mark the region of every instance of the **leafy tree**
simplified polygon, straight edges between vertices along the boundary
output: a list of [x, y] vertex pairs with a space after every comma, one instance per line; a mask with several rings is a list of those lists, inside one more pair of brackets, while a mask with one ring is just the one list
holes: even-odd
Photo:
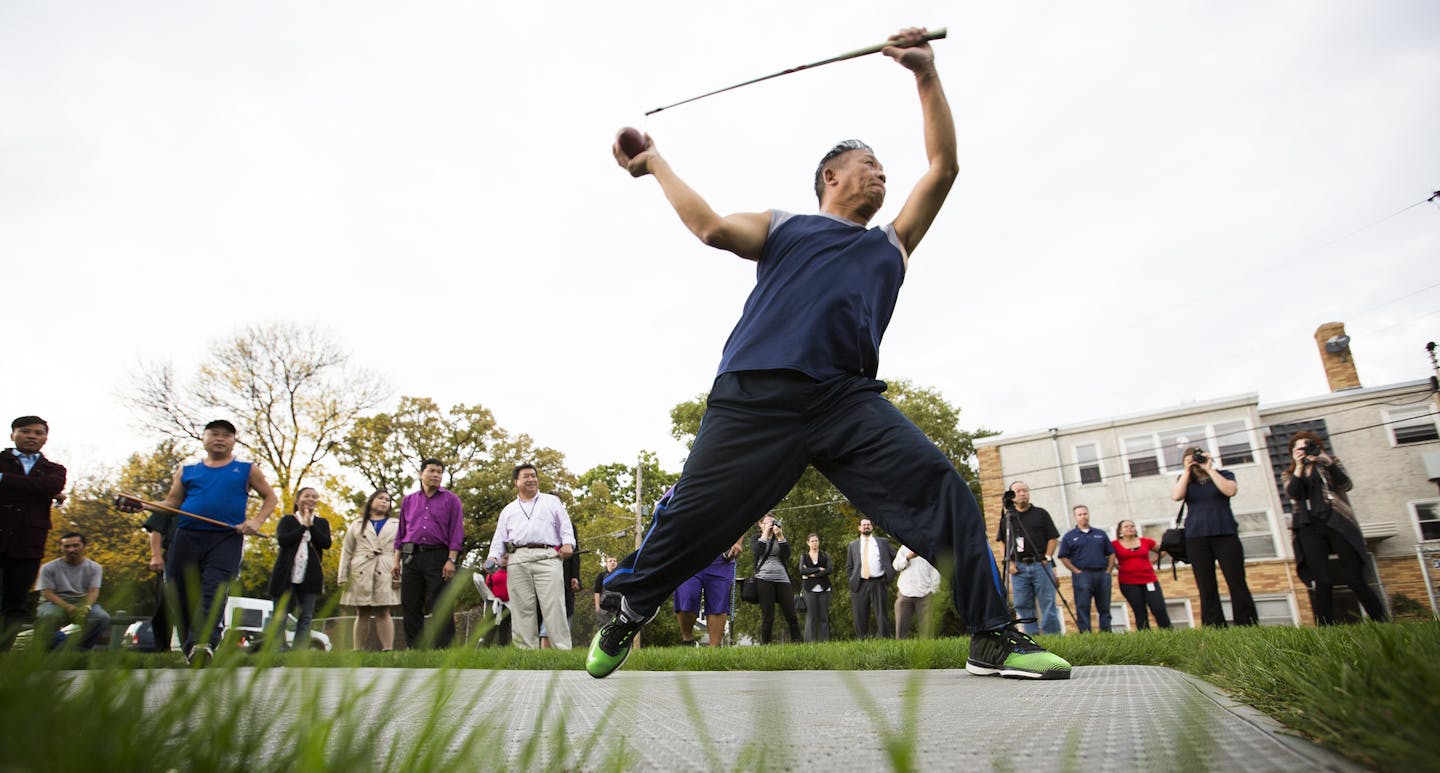
[[[497, 424], [491, 412], [483, 406], [458, 404], [444, 412], [431, 398], [402, 396], [395, 411], [358, 418], [336, 450], [342, 465], [360, 474], [371, 487], [389, 492], [398, 504], [401, 497], [415, 489], [421, 460], [432, 456], [446, 463], [444, 486], [460, 496], [465, 514], [465, 536], [461, 557], [489, 543], [501, 510], [516, 497], [512, 474], [514, 465], [523, 462], [533, 463], [541, 476], [541, 490], [559, 496], [569, 504], [573, 501], [575, 477], [565, 466], [563, 454], [555, 449], [539, 446], [527, 435], [512, 436]], [[352, 494], [356, 509], [368, 495], [368, 491]]]
[[299, 327], [286, 322], [251, 326], [236, 335], [216, 343], [191, 380], [181, 385], [169, 364], [146, 367], [129, 402], [140, 414], [146, 427], [178, 440], [199, 440], [206, 422], [217, 417], [231, 420], [238, 428], [237, 444], [266, 469], [286, 511], [292, 508], [295, 494], [317, 472], [355, 419], [384, 400], [389, 390], [376, 375], [349, 367], [349, 354], [317, 327]]

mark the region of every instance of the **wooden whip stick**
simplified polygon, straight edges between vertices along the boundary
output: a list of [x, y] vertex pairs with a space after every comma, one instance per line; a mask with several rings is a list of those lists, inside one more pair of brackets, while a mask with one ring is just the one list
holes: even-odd
[[[121, 493], [115, 500], [115, 506], [120, 509], [124, 509], [122, 505], [127, 504], [145, 509], [161, 511], [183, 516], [229, 529], [235, 529], [236, 525], [227, 523], [219, 520], [192, 513], [160, 503], [148, 501], [134, 495]], [[273, 539], [272, 535], [257, 533], [257, 536], [262, 536]]]

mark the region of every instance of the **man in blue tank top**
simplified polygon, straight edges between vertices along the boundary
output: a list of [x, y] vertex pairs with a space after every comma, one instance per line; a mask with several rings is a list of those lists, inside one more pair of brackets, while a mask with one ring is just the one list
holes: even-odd
[[586, 671], [604, 678], [624, 663], [631, 641], [673, 589], [734, 542], [746, 528], [785, 496], [809, 464], [823, 472], [864, 514], [933, 565], [955, 567], [953, 602], [973, 635], [967, 667], [974, 674], [1037, 679], [1068, 679], [1071, 665], [1036, 644], [1016, 627], [1002, 595], [999, 573], [987, 543], [983, 517], [965, 481], [932, 442], [881, 395], [886, 385], [876, 379], [879, 345], [894, 308], [910, 256], [934, 220], [958, 172], [953, 120], [922, 29], [900, 31], [883, 52], [914, 74], [922, 110], [928, 166], [891, 224], [866, 228], [885, 200], [887, 178], [872, 149], [857, 140], [839, 144], [823, 157], [813, 179], [821, 213], [801, 216], [775, 211], [720, 215], [676, 174], [647, 137], [647, 148], [633, 158], [614, 146], [616, 161], [634, 177], [653, 176], [684, 224], [706, 244], [756, 262], [757, 282], [726, 345], [698, 434], [668, 507], [656, 516], [640, 547], [604, 580], [617, 614], [592, 640]]
[[[187, 662], [201, 667], [210, 661], [221, 637], [217, 622], [225, 607], [228, 583], [239, 574], [244, 535], [256, 535], [277, 506], [278, 498], [258, 466], [235, 459], [236, 429], [230, 421], [218, 420], [206, 424], [201, 438], [206, 454], [201, 461], [180, 467], [174, 474], [171, 490], [161, 504], [232, 525], [228, 528], [180, 515], [171, 543], [164, 575], [176, 601], [177, 627], [183, 638], [183, 649]], [[248, 495], [253, 489], [263, 500], [255, 516], [247, 519]]]

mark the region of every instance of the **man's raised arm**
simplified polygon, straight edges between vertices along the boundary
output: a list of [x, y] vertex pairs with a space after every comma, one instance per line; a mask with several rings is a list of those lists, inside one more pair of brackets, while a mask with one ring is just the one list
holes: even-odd
[[923, 39], [924, 29], [910, 28], [891, 37], [894, 42], [912, 41], [908, 47], [889, 46], [881, 51], [915, 74], [922, 110], [926, 151], [929, 167], [918, 181], [894, 222], [894, 226], [908, 254], [913, 252], [932, 224], [958, 174], [958, 164], [955, 131], [952, 115], [935, 67], [933, 50]]
[[612, 150], [619, 165], [635, 177], [653, 175], [660, 185], [671, 205], [688, 229], [708, 246], [726, 250], [746, 259], [758, 260], [768, 234], [771, 218], [769, 213], [739, 213], [726, 216], [719, 216], [704, 199], [677, 175], [655, 147], [650, 137], [646, 135], [647, 148], [632, 159], [621, 150], [617, 140]]

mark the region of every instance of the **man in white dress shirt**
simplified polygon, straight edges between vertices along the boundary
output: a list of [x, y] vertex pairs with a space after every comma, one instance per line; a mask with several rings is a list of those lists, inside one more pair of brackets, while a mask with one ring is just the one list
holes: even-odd
[[897, 584], [897, 597], [895, 605], [896, 639], [910, 638], [912, 625], [921, 633], [925, 633], [925, 622], [928, 616], [930, 596], [938, 592], [941, 586], [941, 575], [935, 567], [906, 546], [902, 545], [892, 563], [894, 569], [899, 572]]
[[502, 510], [489, 551], [489, 560], [498, 563], [501, 556], [508, 554], [508, 583], [513, 639], [517, 647], [532, 649], [540, 647], [538, 611], [550, 623], [547, 627], [551, 646], [567, 650], [572, 646], [565, 605], [565, 584], [562, 561], [575, 551], [574, 528], [562, 501], [554, 495], [539, 492], [538, 474], [533, 464], [526, 463], [515, 466], [512, 477], [517, 490], [517, 498]]

